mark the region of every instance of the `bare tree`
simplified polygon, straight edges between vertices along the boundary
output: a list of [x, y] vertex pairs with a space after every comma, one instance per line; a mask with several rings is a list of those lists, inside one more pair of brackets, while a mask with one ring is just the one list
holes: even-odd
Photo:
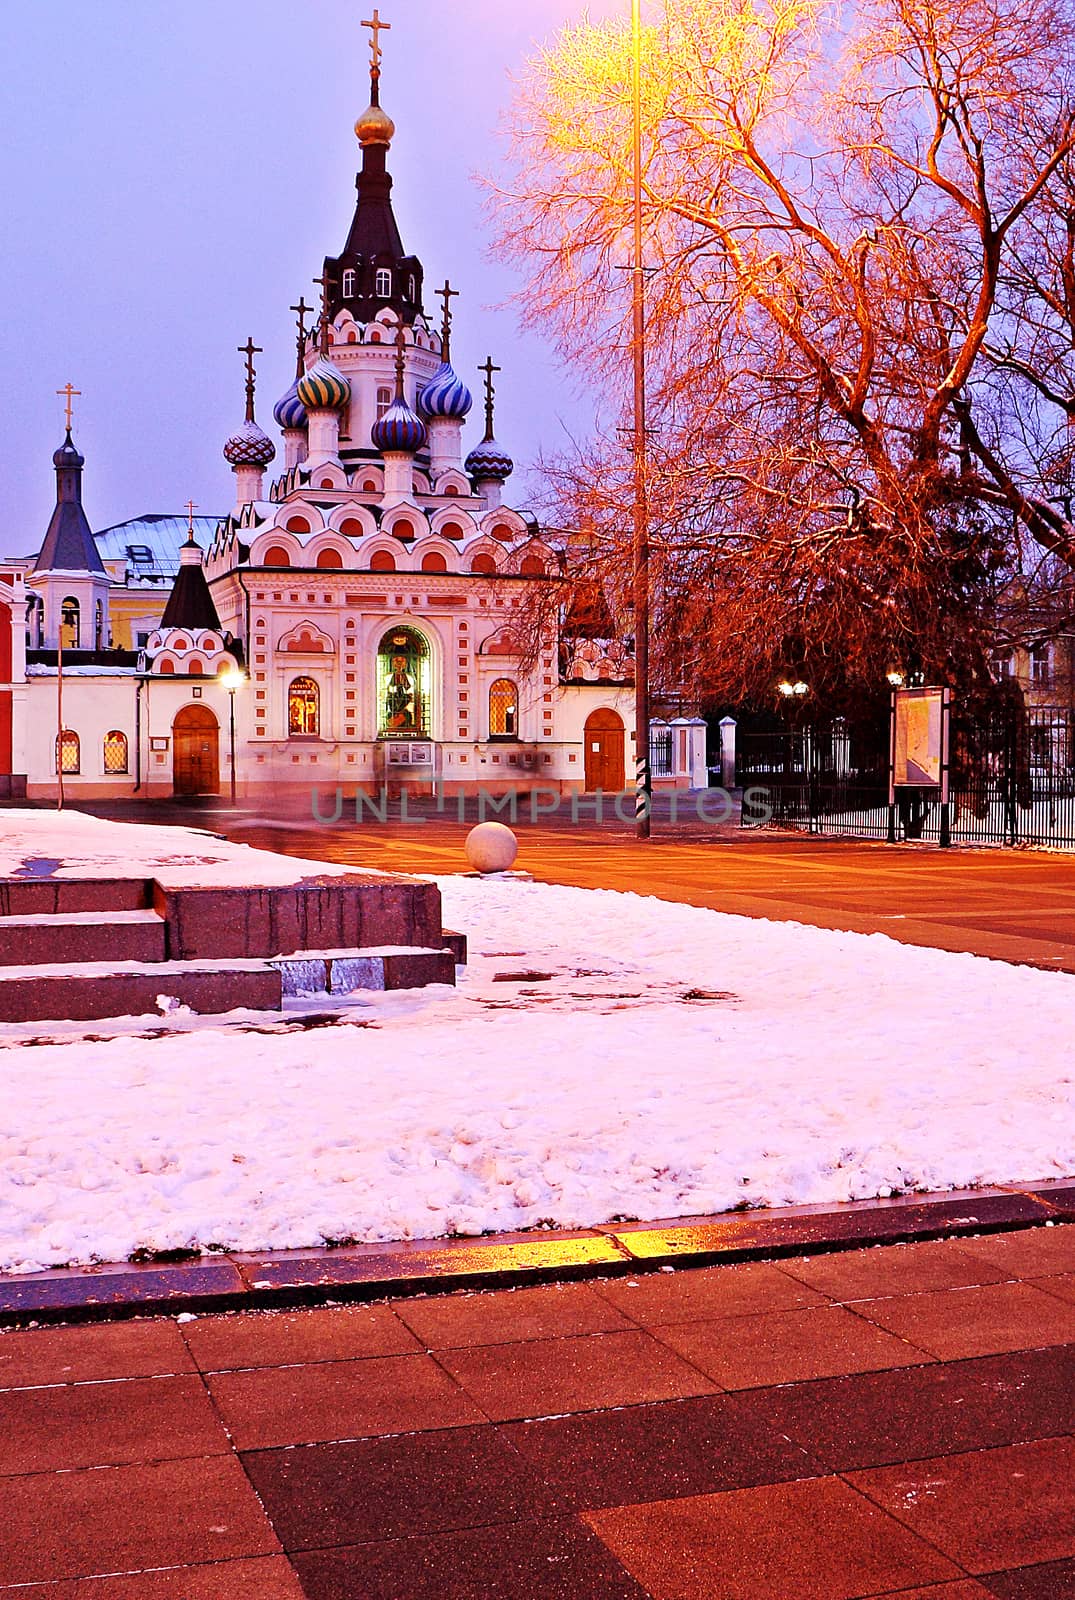
[[[761, 691], [781, 668], [807, 670], [818, 687], [875, 683], [895, 664], [967, 683], [988, 678], [980, 621], [1011, 574], [1013, 521], [1053, 552], [1075, 563], [1075, 529], [1021, 465], [1036, 453], [1011, 422], [1040, 355], [1028, 332], [1030, 303], [1054, 333], [1060, 319], [1048, 298], [1064, 262], [1055, 210], [1071, 169], [1073, 21], [1070, 0], [865, 0], [848, 26], [842, 8], [821, 0], [668, 0], [647, 38], [645, 199], [649, 261], [657, 666], [666, 679], [688, 669], [701, 689], [732, 696]], [[502, 245], [529, 267], [525, 314], [554, 331], [565, 354], [601, 372], [614, 402], [603, 439], [548, 466], [562, 515], [594, 528], [580, 566], [626, 612], [627, 469], [615, 430], [629, 340], [622, 267], [629, 214], [629, 41], [622, 27], [581, 25], [538, 58], [520, 88], [513, 118], [513, 180], [496, 194]], [[1028, 257], [1036, 263], [1033, 288], [1019, 279]]]

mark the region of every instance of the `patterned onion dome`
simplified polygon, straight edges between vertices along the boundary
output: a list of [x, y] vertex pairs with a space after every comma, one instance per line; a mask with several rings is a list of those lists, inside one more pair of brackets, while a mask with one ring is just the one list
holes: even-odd
[[265, 467], [276, 457], [276, 449], [272, 441], [254, 421], [247, 421], [226, 442], [223, 452], [225, 459], [234, 467], [244, 466]]
[[511, 458], [494, 439], [486, 438], [473, 449], [466, 459], [465, 470], [470, 477], [480, 480], [505, 481], [514, 471], [514, 464]]
[[381, 452], [403, 452], [414, 454], [423, 448], [427, 440], [427, 431], [421, 419], [410, 407], [404, 399], [397, 398], [382, 418], [375, 423], [371, 431], [371, 436], [374, 446]]
[[299, 430], [306, 427], [308, 421], [307, 412], [298, 394], [298, 379], [276, 405], [273, 413], [276, 423], [283, 429]]
[[340, 411], [348, 404], [350, 397], [350, 384], [342, 372], [331, 361], [321, 356], [297, 383], [297, 397], [306, 410]]
[[473, 402], [471, 393], [448, 362], [444, 362], [418, 395], [418, 407], [423, 417], [430, 420], [441, 419], [463, 420], [471, 410]]

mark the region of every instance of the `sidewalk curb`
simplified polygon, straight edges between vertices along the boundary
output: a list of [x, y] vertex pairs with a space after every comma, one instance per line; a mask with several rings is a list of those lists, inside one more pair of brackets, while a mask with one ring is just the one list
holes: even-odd
[[686, 1267], [742, 1262], [1025, 1229], [1075, 1220], [1075, 1178], [893, 1199], [729, 1213], [659, 1222], [611, 1224], [589, 1230], [507, 1234], [477, 1239], [383, 1243], [259, 1254], [222, 1253], [175, 1262], [121, 1263], [24, 1275], [0, 1274], [0, 1325], [103, 1322], [143, 1316], [304, 1307], [334, 1302], [358, 1302], [452, 1290], [501, 1288]]

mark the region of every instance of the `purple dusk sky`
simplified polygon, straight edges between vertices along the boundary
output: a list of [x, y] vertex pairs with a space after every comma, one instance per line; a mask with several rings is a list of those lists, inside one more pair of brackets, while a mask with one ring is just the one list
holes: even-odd
[[[0, 151], [0, 191], [5, 195], [7, 291], [0, 350], [9, 388], [4, 431], [5, 516], [0, 556], [36, 553], [54, 500], [51, 454], [63, 436], [63, 405], [54, 392], [70, 379], [81, 391], [74, 433], [87, 459], [85, 498], [94, 528], [149, 512], [175, 512], [191, 497], [206, 514], [230, 509], [233, 486], [220, 446], [243, 416], [241, 345], [250, 333], [266, 352], [259, 359], [258, 420], [271, 428], [271, 406], [294, 377], [293, 301], [317, 297], [311, 282], [325, 254], [342, 248], [352, 213], [359, 154], [352, 123], [368, 101], [367, 5], [355, 0], [72, 0], [45, 0], [5, 16], [5, 134]], [[424, 260], [429, 288], [449, 277], [462, 292], [453, 339], [453, 363], [477, 393], [476, 365], [491, 352], [500, 365], [497, 434], [521, 464], [587, 426], [588, 404], [540, 338], [521, 335], [514, 309], [495, 310], [520, 281], [489, 257], [490, 234], [474, 172], [495, 170], [503, 152], [495, 129], [512, 92], [509, 77], [540, 42], [583, 14], [580, 0], [379, 0], [387, 21], [382, 101], [398, 125], [392, 153], [396, 211], [406, 246]], [[596, 0], [589, 15], [629, 14], [629, 0]], [[525, 474], [514, 479], [515, 499], [525, 499]]]

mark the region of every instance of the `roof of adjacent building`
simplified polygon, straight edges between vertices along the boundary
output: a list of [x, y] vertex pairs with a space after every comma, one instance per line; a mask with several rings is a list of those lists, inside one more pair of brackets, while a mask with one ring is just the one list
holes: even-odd
[[[147, 514], [98, 532], [94, 538], [103, 561], [124, 561], [129, 579], [155, 581], [174, 580], [180, 566], [180, 549], [188, 537], [189, 525], [187, 515]], [[195, 516], [194, 521], [195, 535], [204, 546], [214, 537], [219, 517]]]
[[81, 484], [84, 459], [73, 444], [70, 429], [63, 445], [53, 456], [57, 479], [57, 498], [53, 513], [34, 567], [35, 572], [74, 572], [104, 575], [102, 560], [82, 505]]
[[181, 562], [172, 591], [160, 622], [160, 629], [181, 628], [192, 631], [206, 629], [219, 630], [220, 623], [208, 586], [201, 560], [201, 554], [194, 539], [187, 539], [184, 548], [184, 558]]

